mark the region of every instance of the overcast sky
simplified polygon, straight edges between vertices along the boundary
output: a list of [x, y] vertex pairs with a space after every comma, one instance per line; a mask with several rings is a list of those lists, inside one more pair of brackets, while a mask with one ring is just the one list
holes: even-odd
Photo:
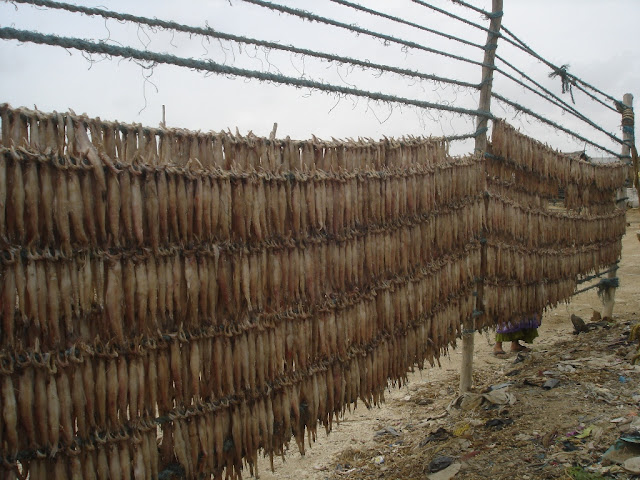
[[[475, 120], [471, 117], [336, 95], [233, 77], [205, 74], [178, 67], [141, 65], [117, 58], [110, 59], [66, 49], [0, 40], [0, 101], [47, 111], [70, 109], [106, 119], [156, 126], [161, 119], [162, 105], [166, 105], [168, 126], [207, 131], [231, 130], [268, 136], [274, 122], [278, 123], [278, 137], [308, 138], [313, 134], [320, 138], [371, 137], [411, 135], [452, 135], [473, 132]], [[475, 109], [479, 98], [476, 91], [342, 66], [289, 54], [166, 31], [154, 31], [131, 24], [2, 1], [0, 5], [0, 25], [122, 45], [257, 70], [351, 86], [361, 89]], [[633, 38], [640, 12], [640, 0], [504, 0], [503, 24], [543, 56], [557, 65], [570, 64], [570, 72], [619, 99], [626, 92], [634, 93], [640, 84], [640, 43]], [[237, 0], [129, 1], [94, 0], [75, 3], [198, 26], [210, 26], [215, 30], [392, 65], [476, 83], [481, 79], [480, 67], [397, 46], [332, 27], [311, 23]], [[482, 62], [483, 51], [323, 0], [276, 0], [284, 4]], [[358, 0], [365, 6], [484, 45], [486, 33], [455, 21], [408, 0]], [[494, 90], [617, 152], [620, 147], [589, 127], [497, 73]], [[493, 101], [492, 112], [520, 127], [526, 133], [563, 150], [582, 150], [585, 145]], [[497, 53], [560, 96], [560, 80], [548, 78], [549, 68], [500, 40]], [[607, 130], [620, 136], [620, 116], [575, 91], [576, 107]], [[445, 0], [429, 0], [433, 4], [488, 27], [488, 21], [479, 14]], [[454, 154], [472, 150], [471, 142], [454, 145]], [[490, 0], [468, 0], [475, 5], [490, 10]], [[595, 156], [603, 154], [587, 146], [587, 152]]]

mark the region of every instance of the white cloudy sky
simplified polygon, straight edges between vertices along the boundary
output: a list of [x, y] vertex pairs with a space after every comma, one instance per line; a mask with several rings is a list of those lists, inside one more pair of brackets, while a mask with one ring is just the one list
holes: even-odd
[[[72, 109], [102, 118], [155, 126], [161, 119], [162, 104], [167, 106], [167, 125], [205, 131], [239, 128], [240, 132], [268, 136], [274, 122], [279, 123], [278, 136], [302, 139], [314, 134], [321, 138], [464, 134], [474, 130], [474, 119], [460, 115], [387, 104], [232, 77], [209, 75], [177, 67], [160, 65], [150, 69], [125, 60], [86, 56], [72, 50], [0, 40], [0, 103], [38, 108], [44, 111]], [[89, 39], [253, 69], [306, 78], [440, 103], [444, 102], [471, 109], [477, 108], [477, 92], [420, 81], [409, 81], [392, 74], [378, 74], [292, 55], [176, 33], [139, 28], [132, 24], [1, 1], [0, 26]], [[617, 98], [637, 90], [640, 83], [640, 43], [634, 39], [640, 4], [635, 0], [505, 0], [503, 24], [553, 64], [570, 64], [570, 72]], [[472, 82], [480, 82], [480, 67], [393, 45], [331, 27], [306, 22], [237, 0], [134, 0], [93, 0], [74, 3], [198, 26], [209, 26], [217, 30], [382, 63]], [[480, 61], [484, 52], [324, 0], [277, 0], [283, 4]], [[486, 40], [485, 33], [455, 21], [408, 0], [358, 0], [362, 5], [483, 44]], [[494, 83], [494, 90], [613, 150], [621, 148], [590, 128], [498, 74]], [[582, 150], [585, 145], [493, 102], [492, 112], [511, 121], [528, 134], [564, 150]], [[549, 69], [501, 40], [498, 53], [560, 96], [560, 80], [548, 78]], [[620, 116], [575, 92], [577, 108], [609, 131], [620, 136]], [[450, 0], [428, 0], [435, 5], [487, 26], [488, 22], [477, 13], [453, 4]], [[455, 144], [454, 154], [471, 150], [471, 142]], [[468, 0], [480, 7], [490, 10], [491, 0]], [[588, 146], [589, 154], [602, 154]]]

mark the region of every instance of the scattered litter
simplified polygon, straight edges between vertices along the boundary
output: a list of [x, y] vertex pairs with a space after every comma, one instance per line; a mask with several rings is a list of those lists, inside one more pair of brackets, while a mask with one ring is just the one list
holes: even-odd
[[[632, 437], [621, 437], [602, 455], [602, 461], [605, 463], [615, 463], [620, 465], [628, 459], [635, 457], [640, 456], [640, 443], [636, 443], [635, 441], [627, 441], [635, 439]], [[638, 442], [640, 442], [640, 438], [638, 438]]]
[[513, 363], [515, 364], [523, 362], [526, 360], [527, 356], [525, 353], [519, 352], [516, 357]]
[[579, 450], [579, 448], [572, 442], [568, 440], [566, 440], [562, 442], [563, 451], [568, 452]]
[[579, 434], [575, 436], [577, 437], [574, 437], [578, 439], [582, 439], [586, 438], [591, 435], [592, 432], [594, 427], [595, 426], [591, 425], [587, 427]]
[[450, 466], [454, 461], [453, 457], [445, 456], [437, 456], [429, 463], [428, 468], [429, 473], [435, 473], [440, 471]]
[[494, 390], [482, 395], [483, 398], [488, 402], [495, 405], [514, 405], [516, 402], [516, 398], [514, 394], [508, 392], [503, 389], [499, 390]]
[[384, 460], [384, 456], [381, 455], [379, 456], [374, 457], [373, 462], [377, 465], [379, 465], [384, 464], [385, 458]]
[[424, 438], [419, 444], [420, 447], [424, 447], [426, 445], [431, 442], [438, 442], [443, 441], [449, 438], [450, 436], [449, 432], [445, 428], [440, 427], [433, 433]]
[[471, 427], [469, 423], [464, 423], [454, 429], [453, 434], [454, 436], [459, 437], [465, 434], [470, 428]]
[[624, 469], [626, 471], [635, 475], [640, 475], [640, 456], [636, 456], [628, 459], [624, 461], [622, 465]]
[[505, 382], [497, 385], [493, 385], [489, 387], [489, 391], [494, 391], [504, 389], [514, 384], [511, 382]]
[[401, 436], [401, 434], [395, 429], [393, 427], [387, 426], [382, 429], [375, 432], [374, 437], [374, 438], [387, 435], [397, 436]]
[[626, 383], [630, 381], [630, 378], [626, 377], [622, 375], [621, 374], [618, 378], [619, 382], [624, 383]]
[[576, 372], [576, 368], [569, 364], [558, 364], [557, 367], [559, 372], [566, 373], [574, 373]]
[[433, 473], [427, 476], [427, 480], [449, 480], [453, 478], [460, 470], [462, 466], [460, 463], [454, 463], [446, 468], [436, 473]]
[[501, 429], [505, 426], [509, 425], [513, 423], [513, 420], [509, 418], [494, 418], [496, 419], [491, 419], [486, 422], [485, 425], [487, 427], [492, 427], [497, 429]]
[[550, 378], [552, 379], [548, 379], [543, 385], [542, 388], [546, 390], [549, 390], [555, 388], [560, 382], [560, 380], [555, 378]]

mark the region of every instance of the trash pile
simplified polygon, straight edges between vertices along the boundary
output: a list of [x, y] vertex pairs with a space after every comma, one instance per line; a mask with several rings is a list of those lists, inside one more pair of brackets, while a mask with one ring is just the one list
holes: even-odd
[[332, 473], [327, 478], [371, 479], [376, 478], [427, 478], [431, 480], [505, 478], [597, 480], [607, 478], [629, 479], [640, 473], [640, 366], [632, 363], [638, 344], [629, 337], [637, 324], [637, 320], [615, 323], [603, 322], [569, 338], [545, 345], [535, 345], [531, 353], [513, 353], [489, 367], [478, 368], [474, 374], [474, 391], [458, 396], [454, 377], [420, 384], [409, 395], [394, 401], [408, 413], [405, 423], [383, 426], [373, 433], [372, 447], [344, 450], [328, 470]]

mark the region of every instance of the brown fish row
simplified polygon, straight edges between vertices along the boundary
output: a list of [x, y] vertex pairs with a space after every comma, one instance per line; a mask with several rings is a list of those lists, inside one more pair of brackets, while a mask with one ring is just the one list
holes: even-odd
[[[198, 289], [201, 295], [195, 297], [193, 288], [178, 292], [174, 288], [170, 295], [153, 281], [148, 281], [146, 289], [140, 290], [140, 282], [136, 280], [127, 291], [110, 288], [109, 282], [115, 282], [121, 287], [124, 283], [121, 277], [114, 277], [116, 271], [123, 271], [122, 264], [114, 260], [106, 273], [106, 281], [103, 285], [104, 311], [91, 284], [88, 296], [92, 303], [85, 302], [90, 310], [78, 311], [75, 293], [84, 291], [86, 287], [71, 290], [70, 297], [51, 296], [50, 292], [61, 291], [60, 284], [53, 275], [47, 277], [49, 287], [44, 296], [45, 308], [42, 312], [38, 301], [33, 306], [28, 295], [24, 308], [4, 309], [2, 344], [30, 347], [39, 344], [46, 348], [65, 348], [79, 340], [88, 342], [97, 335], [104, 339], [115, 339], [120, 343], [134, 335], [146, 335], [159, 329], [163, 331], [175, 331], [184, 323], [189, 329], [216, 326], [221, 329], [218, 335], [227, 335], [228, 326], [234, 331], [234, 323], [239, 325], [238, 333], [244, 330], [247, 314], [267, 324], [290, 316], [295, 310], [314, 315], [318, 312], [344, 309], [358, 303], [363, 298], [371, 298], [390, 289], [401, 289], [408, 284], [425, 291], [421, 305], [415, 309], [430, 309], [479, 273], [479, 251], [477, 245], [463, 249], [456, 255], [443, 257], [419, 267], [401, 276], [396, 274], [385, 276], [363, 288], [355, 287], [327, 296], [317, 296], [316, 302], [302, 296], [295, 302], [284, 303], [278, 310], [253, 311], [239, 310], [232, 315], [227, 313], [243, 302], [241, 284], [237, 288], [227, 285], [221, 290], [229, 293], [228, 299], [211, 289]], [[19, 261], [5, 268], [2, 293], [6, 296], [5, 307], [20, 304], [20, 297], [8, 297], [8, 287], [13, 287], [20, 275], [15, 267], [23, 264]], [[105, 279], [94, 275], [91, 280], [99, 286]], [[140, 268], [146, 263], [140, 263], [134, 269], [134, 273]], [[37, 271], [46, 262], [38, 262]], [[74, 302], [61, 302], [62, 297]], [[237, 305], [233, 292], [238, 296]], [[142, 304], [146, 307], [142, 316]]]
[[597, 214], [605, 213], [613, 209], [617, 206], [616, 201], [616, 191], [599, 190], [591, 186], [583, 188], [581, 188], [576, 185], [567, 185], [564, 190], [565, 196], [564, 200], [566, 208], [576, 210], [587, 208], [590, 213]]
[[583, 186], [595, 185], [599, 189], [617, 189], [623, 186], [629, 174], [629, 167], [623, 162], [617, 162], [605, 164], [597, 164], [559, 152], [519, 132], [512, 126], [501, 120], [493, 120], [492, 146], [493, 154], [506, 158], [527, 170], [536, 173], [553, 181], [557, 181], [564, 186], [571, 184]]
[[616, 262], [620, 257], [622, 245], [620, 239], [606, 244], [595, 244], [578, 246], [573, 248], [534, 250], [489, 240], [487, 250], [487, 258], [486, 277], [504, 280], [514, 280], [522, 284], [538, 281], [542, 282], [559, 280], [565, 278], [575, 278], [579, 275], [584, 275], [601, 269]]
[[487, 221], [487, 228], [490, 234], [506, 238], [528, 247], [541, 247], [560, 246], [565, 247], [601, 243], [621, 238], [626, 228], [625, 211], [621, 209], [613, 212], [600, 215], [579, 214], [560, 211], [538, 210], [528, 208], [507, 199], [501, 198], [496, 195], [491, 195], [489, 199], [486, 217]]
[[[279, 423], [279, 417], [273, 418], [276, 425], [289, 425], [300, 445], [304, 449], [304, 429], [309, 428], [314, 436], [317, 419], [329, 427], [334, 415], [339, 415], [345, 407], [361, 398], [366, 404], [378, 402], [388, 380], [401, 381], [407, 370], [415, 364], [421, 367], [426, 359], [432, 363], [459, 333], [460, 318], [471, 314], [472, 298], [468, 291], [437, 312], [418, 319], [394, 331], [380, 334], [361, 345], [352, 344], [341, 356], [326, 357], [297, 370], [284, 372], [267, 385], [254, 384], [220, 398], [200, 397], [192, 404], [182, 404], [172, 395], [169, 384], [190, 384], [194, 390], [200, 372], [194, 371], [194, 364], [200, 365], [199, 350], [202, 339], [185, 342], [187, 355], [152, 348], [145, 357], [135, 357], [126, 361], [125, 357], [104, 357], [84, 358], [81, 363], [72, 363], [53, 372], [29, 367], [3, 379], [4, 412], [2, 425], [11, 458], [25, 459], [44, 454], [50, 457], [61, 455], [75, 456], [105, 444], [113, 445], [152, 430], [156, 423], [161, 424], [164, 431], [175, 432], [175, 420], [199, 416], [231, 407], [243, 409], [266, 398], [275, 400], [275, 393], [282, 392], [290, 397], [292, 418]], [[287, 443], [291, 432], [285, 428], [279, 443], [261, 443], [260, 447], [271, 453]], [[316, 373], [332, 372], [332, 378], [322, 380], [318, 388]], [[19, 420], [23, 434], [12, 436]], [[255, 421], [253, 415], [242, 415], [242, 422]], [[244, 345], [241, 350], [248, 351], [249, 359], [254, 353]], [[426, 340], [440, 336], [443, 343]], [[176, 377], [175, 369], [186, 375]], [[156, 411], [160, 412], [160, 417], [153, 418]], [[163, 440], [169, 442], [172, 438], [165, 436]], [[179, 446], [174, 443], [177, 455]]]
[[496, 177], [491, 177], [487, 176], [487, 190], [492, 194], [507, 199], [524, 207], [540, 210], [545, 210], [549, 208], [549, 201], [558, 196], [556, 188], [554, 195], [546, 196], [542, 194], [538, 194], [534, 191], [532, 192], [527, 189], [520, 188], [519, 184], [517, 180], [503, 180]]
[[565, 185], [521, 168], [517, 165], [501, 158], [488, 158], [487, 163], [487, 178], [489, 191], [513, 199], [519, 203], [543, 208], [547, 207], [546, 200], [554, 199], [558, 203], [562, 192], [564, 195], [564, 205], [567, 209], [576, 210], [587, 208], [589, 213], [594, 214], [606, 213], [616, 208], [615, 197], [617, 189], [611, 188], [599, 189], [595, 184], [585, 185], [573, 183]]
[[[418, 225], [400, 225], [388, 232], [373, 233], [338, 243], [315, 243], [279, 250], [221, 252], [214, 247], [191, 254], [174, 249], [161, 256], [112, 254], [105, 252], [86, 252], [72, 256], [47, 251], [45, 255], [5, 251], [4, 270], [0, 291], [4, 302], [0, 314], [7, 333], [1, 342], [18, 341], [25, 335], [24, 343], [30, 345], [40, 336], [43, 345], [56, 345], [64, 338], [72, 342], [79, 338], [90, 339], [96, 334], [124, 336], [124, 331], [111, 329], [123, 321], [128, 332], [138, 335], [150, 330], [171, 328], [169, 324], [183, 322], [190, 326], [198, 325], [202, 317], [212, 319], [233, 316], [244, 310], [279, 310], [292, 303], [307, 302], [313, 306], [326, 295], [356, 288], [365, 288], [380, 279], [407, 274], [436, 259], [435, 254], [469, 244], [482, 223], [483, 205], [477, 203], [422, 220]], [[108, 319], [120, 319], [115, 324], [99, 322], [96, 316], [104, 308]], [[95, 326], [113, 326], [96, 332]]]
[[543, 283], [535, 281], [529, 284], [509, 283], [499, 283], [489, 278], [484, 286], [484, 314], [490, 318], [493, 325], [506, 321], [518, 316], [527, 315], [533, 312], [540, 312], [544, 309], [556, 307], [560, 302], [568, 302], [575, 292], [576, 280], [572, 278]]
[[442, 138], [406, 137], [376, 141], [368, 139], [323, 141], [315, 138], [305, 141], [280, 140], [257, 137], [251, 133], [245, 137], [223, 132], [202, 133], [179, 129], [157, 129], [114, 122], [108, 122], [77, 115], [72, 112], [47, 114], [23, 108], [14, 109], [4, 103], [0, 108], [2, 123], [2, 145], [27, 145], [40, 151], [51, 150], [61, 155], [85, 152], [89, 144], [100, 158], [106, 156], [113, 162], [128, 164], [138, 161], [155, 165], [186, 165], [190, 160], [197, 159], [203, 166], [229, 169], [233, 167], [247, 169], [260, 168], [276, 172], [282, 170], [337, 170], [342, 168], [350, 170], [372, 166], [379, 169], [389, 166], [405, 167], [418, 164], [431, 165], [444, 161], [448, 156], [448, 142]]
[[298, 182], [293, 175], [278, 182], [269, 181], [265, 178], [236, 179], [172, 172], [166, 169], [148, 173], [135, 166], [120, 170], [107, 170], [103, 173], [105, 188], [101, 188], [94, 170], [59, 168], [61, 160], [70, 165], [71, 158], [58, 157], [56, 163], [36, 161], [20, 150], [8, 149], [0, 157], [0, 241], [44, 247], [58, 245], [65, 251], [81, 246], [146, 246], [156, 249], [168, 242], [191, 243], [201, 241], [261, 241], [276, 236], [300, 238], [314, 232], [325, 232], [336, 235], [344, 230], [371, 223], [383, 223], [407, 216], [420, 215], [480, 192], [481, 167], [479, 163], [461, 162], [454, 167], [437, 169], [431, 174], [393, 177], [382, 174], [338, 181], [319, 180]]

